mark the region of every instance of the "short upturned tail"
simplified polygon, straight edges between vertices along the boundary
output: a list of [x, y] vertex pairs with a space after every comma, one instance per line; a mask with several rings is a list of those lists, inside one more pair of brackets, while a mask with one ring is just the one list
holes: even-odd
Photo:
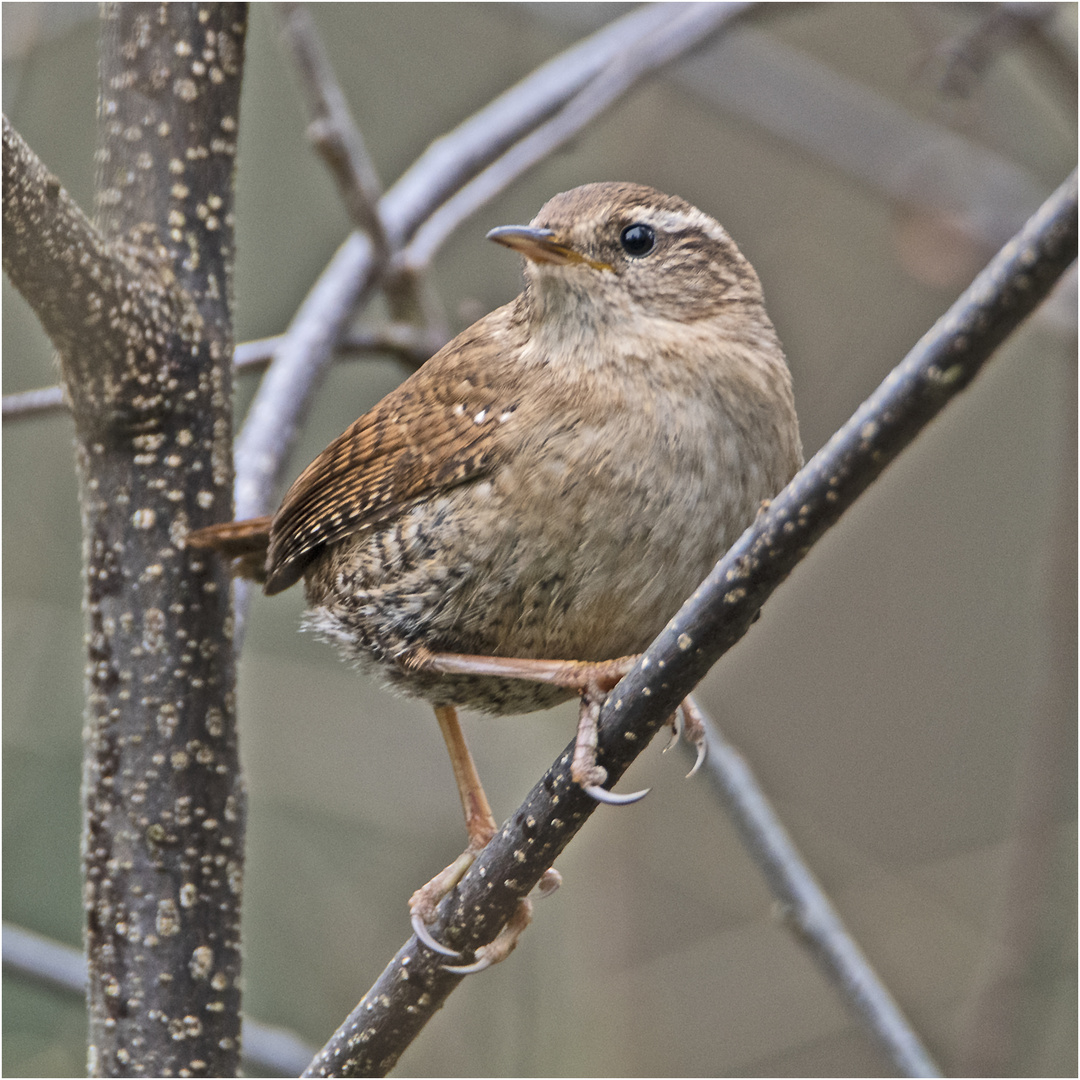
[[270, 535], [271, 516], [263, 517], [223, 523], [195, 530], [188, 534], [185, 543], [188, 548], [212, 550], [223, 557], [235, 560], [234, 571], [240, 576], [264, 584], [267, 577], [266, 564]]

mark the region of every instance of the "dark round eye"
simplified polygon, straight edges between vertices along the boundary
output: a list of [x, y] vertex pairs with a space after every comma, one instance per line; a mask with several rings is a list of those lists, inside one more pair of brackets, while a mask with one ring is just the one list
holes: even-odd
[[655, 247], [655, 230], [650, 226], [643, 223], [634, 223], [624, 228], [620, 235], [620, 243], [627, 254], [633, 257], [641, 257], [648, 254]]

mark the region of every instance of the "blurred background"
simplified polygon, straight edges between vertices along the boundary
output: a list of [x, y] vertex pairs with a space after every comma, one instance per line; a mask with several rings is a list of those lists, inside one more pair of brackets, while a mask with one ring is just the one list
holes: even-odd
[[[709, 676], [700, 698], [748, 759], [840, 913], [944, 1070], [968, 1071], [984, 1038], [978, 1019], [1004, 1000], [1005, 1075], [1076, 1075], [1076, 288], [1073, 274], [966, 392], [873, 487], [777, 593], [750, 634]], [[491, 226], [527, 222], [551, 194], [591, 180], [636, 180], [682, 196], [722, 221], [754, 264], [791, 363], [807, 456], [816, 452], [1076, 163], [1076, 5], [773, 5], [637, 89], [576, 139], [467, 221], [438, 256], [432, 281], [455, 332], [520, 290], [518, 261], [482, 239]], [[782, 923], [704, 777], [684, 782], [687, 761], [655, 744], [621, 785], [654, 789], [641, 805], [601, 809], [557, 864], [566, 884], [542, 905], [511, 961], [463, 983], [399, 1064], [404, 1075], [888, 1075], [891, 1070]], [[427, 706], [394, 698], [342, 665], [330, 648], [298, 632], [302, 596], [255, 599], [240, 669], [241, 748], [250, 800], [244, 930], [246, 1013], [321, 1046], [408, 935], [407, 896], [460, 851], [464, 833], [446, 754]], [[58, 415], [3, 426], [3, 918], [73, 946], [80, 943], [79, 816], [82, 690], [79, 521], [69, 419]], [[384, 183], [389, 186], [427, 144], [574, 40], [627, 10], [623, 4], [318, 4], [312, 8]], [[252, 6], [238, 169], [237, 341], [279, 333], [350, 227], [331, 180], [305, 141], [306, 112], [270, 5]], [[3, 5], [3, 110], [83, 207], [92, 209], [97, 23], [93, 4]], [[4, 973], [4, 1073], [61, 1076], [85, 1070], [83, 1003]], [[546, 714], [465, 722], [497, 818], [506, 818], [573, 734], [576, 710], [569, 705]], [[389, 356], [338, 364], [316, 400], [288, 478], [406, 375]], [[55, 383], [51, 350], [28, 308], [3, 282], [3, 392]], [[237, 383], [238, 418], [251, 398], [254, 375]], [[378, 303], [360, 321], [378, 325]]]

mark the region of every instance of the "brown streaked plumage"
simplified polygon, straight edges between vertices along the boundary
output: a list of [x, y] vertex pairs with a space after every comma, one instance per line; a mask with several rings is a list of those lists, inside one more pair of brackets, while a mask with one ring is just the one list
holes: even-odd
[[[452, 711], [460, 705], [501, 713], [535, 710], [589, 688], [574, 777], [600, 797], [604, 774], [588, 756], [588, 714], [618, 671], [594, 665], [642, 651], [751, 520], [761, 502], [781, 489], [802, 462], [789, 373], [753, 269], [718, 223], [682, 200], [632, 184], [593, 184], [557, 195], [528, 226], [493, 230], [491, 238], [524, 254], [526, 279], [523, 293], [464, 332], [333, 442], [297, 479], [273, 518], [228, 524], [194, 532], [188, 543], [240, 557], [240, 571], [262, 578], [270, 595], [304, 577], [310, 624], [353, 660], [434, 705], [457, 770], [471, 840], [465, 863], [495, 828]], [[413, 900], [424, 918], [465, 870], [459, 859]]]

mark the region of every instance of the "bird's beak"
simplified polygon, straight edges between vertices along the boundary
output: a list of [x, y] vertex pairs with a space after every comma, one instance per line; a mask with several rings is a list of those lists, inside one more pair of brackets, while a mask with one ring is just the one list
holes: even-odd
[[487, 238], [515, 250], [533, 262], [560, 265], [585, 265], [597, 270], [612, 271], [611, 265], [586, 256], [564, 241], [560, 240], [552, 230], [523, 226], [505, 226], [493, 229], [487, 233]]

